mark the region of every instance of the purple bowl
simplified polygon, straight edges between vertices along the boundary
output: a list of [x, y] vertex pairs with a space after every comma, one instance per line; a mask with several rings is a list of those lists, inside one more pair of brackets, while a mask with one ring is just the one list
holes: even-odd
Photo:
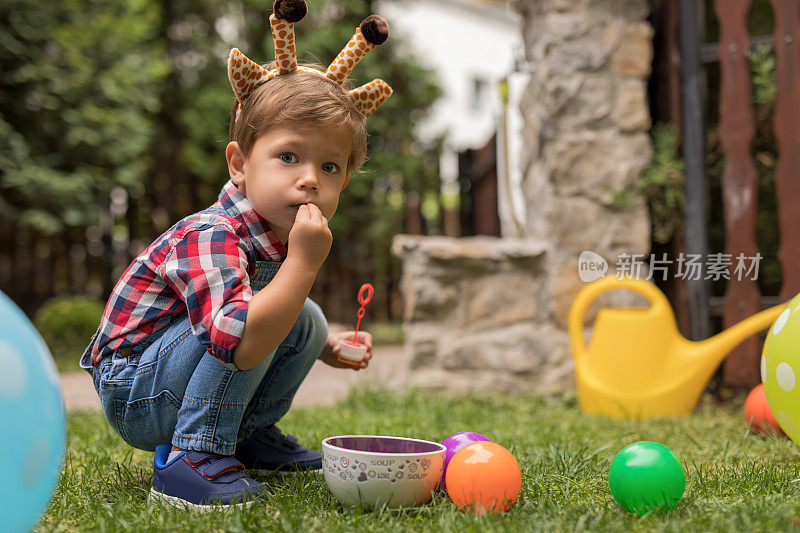
[[410, 454], [438, 452], [442, 449], [439, 444], [428, 441], [400, 437], [378, 436], [340, 436], [326, 439], [325, 442], [332, 446], [349, 450], [363, 452], [370, 452], [382, 454]]
[[442, 442], [446, 449], [444, 463], [443, 482], [447, 467], [450, 461], [457, 451], [469, 444], [481, 441], [489, 441], [491, 440], [479, 433], [467, 431], [463, 431], [451, 435]]

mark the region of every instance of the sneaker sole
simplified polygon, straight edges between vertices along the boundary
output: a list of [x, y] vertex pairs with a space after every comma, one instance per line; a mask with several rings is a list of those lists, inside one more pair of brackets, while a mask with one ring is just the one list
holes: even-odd
[[224, 505], [220, 504], [213, 504], [207, 505], [199, 504], [195, 504], [177, 497], [164, 494], [151, 487], [148, 499], [151, 502], [162, 502], [177, 508], [188, 508], [199, 511], [206, 512], [221, 509], [227, 509], [231, 508], [246, 509], [254, 504], [255, 500], [240, 503]]
[[272, 470], [266, 469], [246, 468], [246, 472], [250, 474], [255, 474], [263, 476], [275, 475], [286, 476], [296, 476], [304, 473], [319, 474], [321, 475], [323, 471], [322, 468], [316, 469], [294, 469]]

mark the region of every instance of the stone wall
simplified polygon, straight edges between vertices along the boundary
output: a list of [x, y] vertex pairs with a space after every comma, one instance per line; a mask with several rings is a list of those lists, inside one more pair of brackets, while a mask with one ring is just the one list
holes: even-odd
[[594, 251], [606, 260], [613, 275], [619, 254], [646, 254], [649, 249], [649, 222], [644, 199], [635, 197], [627, 210], [615, 205], [613, 192], [630, 187], [650, 160], [652, 149], [647, 131], [650, 126], [646, 89], [652, 57], [652, 30], [647, 22], [648, 0], [519, 0], [517, 4], [524, 17], [524, 37], [531, 80], [521, 107], [525, 118], [526, 153], [524, 191], [528, 213], [524, 239], [397, 237], [392, 249], [403, 261], [406, 346], [412, 357], [411, 380], [416, 386], [460, 392], [478, 389], [512, 390], [547, 389], [572, 383], [572, 362], [565, 328], [570, 304], [583, 285], [577, 270], [578, 258], [583, 251]]
[[463, 238], [400, 236], [393, 241], [393, 252], [403, 259], [404, 326], [406, 349], [410, 352], [411, 384], [424, 388], [462, 392], [488, 389], [510, 391], [549, 387], [564, 380], [564, 362], [567, 348], [562, 332], [550, 324], [544, 272], [546, 264], [545, 243], [538, 240], [499, 239], [486, 237]]
[[524, 184], [528, 217], [526, 223], [527, 235], [551, 242], [546, 275], [551, 296], [553, 321], [565, 328], [569, 305], [583, 285], [577, 274], [577, 261], [582, 251], [593, 251], [606, 259], [613, 274], [620, 254], [646, 254], [649, 250], [649, 221], [645, 199], [632, 196], [633, 204], [625, 210], [614, 204], [614, 191], [629, 188], [653, 156], [649, 134], [650, 120], [647, 98], [647, 80], [651, 68], [653, 31], [646, 19], [649, 7], [647, 0], [526, 0], [517, 3], [524, 15], [524, 33], [527, 60], [532, 70], [531, 81], [522, 105], [525, 118], [529, 158]]

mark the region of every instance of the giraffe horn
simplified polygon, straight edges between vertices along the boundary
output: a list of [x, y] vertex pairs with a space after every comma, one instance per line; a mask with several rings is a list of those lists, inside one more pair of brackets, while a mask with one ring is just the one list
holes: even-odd
[[364, 19], [349, 42], [342, 50], [328, 68], [325, 74], [328, 78], [341, 85], [362, 58], [376, 46], [381, 44], [389, 37], [389, 25], [382, 17], [373, 14]]
[[268, 71], [242, 54], [237, 48], [233, 48], [230, 53], [228, 60], [228, 74], [231, 85], [240, 106], [244, 100], [257, 86], [266, 81]]
[[275, 50], [275, 63], [280, 75], [297, 70], [297, 60], [295, 44], [294, 23], [286, 20], [279, 19], [273, 14], [269, 19]]
[[367, 117], [374, 113], [388, 98], [393, 93], [391, 88], [383, 79], [375, 79], [366, 84], [351, 90], [348, 93], [362, 113]]
[[295, 45], [294, 23], [303, 19], [307, 13], [307, 5], [305, 0], [275, 0], [273, 7], [273, 14], [269, 17], [269, 21], [275, 50], [275, 63], [280, 75], [297, 70], [297, 59]]

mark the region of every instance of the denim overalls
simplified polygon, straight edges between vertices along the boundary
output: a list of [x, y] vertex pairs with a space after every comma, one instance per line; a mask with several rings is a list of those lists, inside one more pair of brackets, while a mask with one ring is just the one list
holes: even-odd
[[[234, 455], [237, 441], [246, 438], [257, 429], [275, 423], [287, 413], [296, 392], [323, 348], [327, 337], [327, 322], [319, 306], [310, 299], [306, 299], [303, 309], [290, 332], [277, 349], [254, 368], [246, 371], [233, 370], [211, 355], [192, 333], [188, 316], [184, 316], [156, 333], [147, 342], [104, 358], [93, 370], [94, 382], [107, 420], [129, 445], [145, 450], [153, 450], [157, 445], [171, 443], [176, 447], [226, 455]], [[258, 262], [250, 283], [255, 294], [272, 280], [280, 266], [281, 262]]]

